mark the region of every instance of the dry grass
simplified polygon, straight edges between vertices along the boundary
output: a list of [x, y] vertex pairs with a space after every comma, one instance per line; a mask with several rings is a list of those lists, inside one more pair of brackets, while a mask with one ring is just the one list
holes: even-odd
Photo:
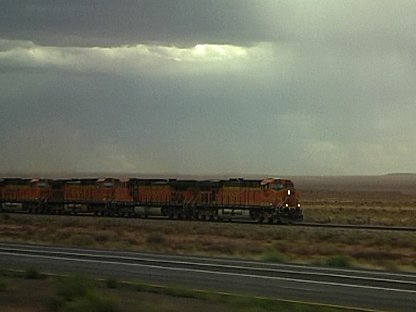
[[386, 176], [360, 177], [293, 177], [294, 181], [301, 193], [301, 199], [304, 209], [305, 221], [312, 222], [350, 224], [364, 224], [396, 226], [411, 226], [416, 227], [416, 175], [384, 175]]
[[367, 231], [363, 230], [316, 228], [221, 223], [183, 222], [164, 220], [123, 219], [109, 218], [55, 216], [11, 215], [5, 220], [0, 218], [0, 241], [26, 242], [100, 248], [201, 255], [233, 257], [274, 261], [329, 264], [328, 260], [337, 257], [348, 257], [350, 265], [416, 271], [416, 232]]
[[305, 221], [312, 222], [350, 224], [364, 224], [383, 225], [406, 226], [416, 226], [416, 175], [403, 180], [398, 177], [390, 177], [386, 176], [382, 177], [326, 177], [300, 180], [298, 184], [301, 188], [301, 199], [304, 207]]
[[365, 206], [360, 208], [336, 204], [327, 203], [326, 205], [322, 204], [318, 205], [310, 203], [304, 211], [305, 222], [328, 223], [343, 224], [366, 225], [402, 226], [416, 227], [416, 207], [371, 207]]

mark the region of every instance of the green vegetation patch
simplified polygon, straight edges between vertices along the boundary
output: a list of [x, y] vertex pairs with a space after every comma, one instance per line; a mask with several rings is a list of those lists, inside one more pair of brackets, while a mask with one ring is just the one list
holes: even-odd
[[26, 269], [24, 273], [24, 277], [27, 279], [38, 279], [42, 278], [42, 276], [40, 272], [35, 268], [31, 267], [31, 268]]
[[95, 280], [82, 275], [74, 275], [59, 279], [56, 283], [54, 296], [49, 301], [49, 309], [53, 311], [78, 312], [86, 311], [95, 312], [114, 312], [119, 310], [115, 299], [105, 296], [97, 291], [97, 284]]
[[309, 303], [305, 303], [286, 300], [272, 299], [255, 297], [248, 295], [240, 295], [207, 291], [188, 289], [176, 286], [167, 286], [150, 285], [142, 282], [130, 283], [136, 291], [162, 294], [175, 297], [181, 297], [198, 299], [203, 300], [208, 302], [221, 303], [226, 305], [228, 311], [258, 312], [267, 311], [289, 311], [312, 312], [323, 312], [348, 311], [352, 308], [346, 308]]
[[8, 289], [9, 285], [8, 280], [4, 277], [0, 276], [0, 292], [6, 291]]
[[337, 255], [327, 258], [324, 264], [331, 267], [344, 268], [348, 268], [352, 266], [350, 258], [344, 255]]
[[[6, 273], [0, 275], [0, 281], [7, 278], [14, 287], [7, 288], [6, 292], [0, 292], [0, 310], [48, 311], [67, 312], [117, 312], [144, 311], [153, 312], [189, 312], [197, 310], [201, 312], [207, 312], [214, 311], [218, 312], [241, 311], [246, 312], [281, 311], [324, 312], [347, 311], [346, 309], [322, 305], [254, 297], [247, 295], [238, 295], [190, 289], [179, 286], [170, 286], [152, 285], [145, 282], [129, 282], [117, 281], [112, 278], [97, 280], [84, 275], [56, 276], [42, 274], [43, 279], [28, 279], [24, 278], [25, 271], [3, 271]], [[22, 294], [26, 291], [30, 291], [29, 295], [22, 300]], [[115, 280], [117, 284], [117, 288], [109, 287]]]
[[113, 289], [118, 288], [119, 284], [116, 278], [110, 277], [111, 278], [107, 278], [105, 281], [107, 288]]
[[286, 256], [278, 251], [278, 250], [273, 249], [263, 252], [260, 258], [265, 261], [281, 263], [287, 262], [288, 260]]

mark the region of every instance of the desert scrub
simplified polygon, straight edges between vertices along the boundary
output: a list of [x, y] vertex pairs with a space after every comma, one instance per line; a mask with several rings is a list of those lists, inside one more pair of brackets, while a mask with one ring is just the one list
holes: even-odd
[[82, 297], [86, 295], [90, 291], [95, 288], [95, 281], [83, 275], [73, 275], [73, 276], [62, 278], [58, 280], [56, 285], [55, 292], [57, 296], [62, 298], [66, 301], [70, 301], [78, 297]]
[[82, 275], [76, 275], [68, 277], [60, 278], [57, 282], [54, 296], [49, 301], [49, 308], [53, 311], [78, 312], [86, 311], [97, 312], [109, 312], [118, 311], [117, 302], [113, 299], [105, 296], [97, 292], [96, 285], [97, 284], [94, 280]]
[[325, 306], [302, 304], [304, 303], [294, 303], [290, 302], [278, 301], [271, 299], [263, 299], [248, 297], [237, 296], [233, 296], [224, 298], [223, 301], [227, 303], [230, 311], [235, 312], [276, 312], [287, 311], [310, 312], [337, 312], [346, 311], [346, 309]]
[[7, 221], [11, 219], [10, 215], [6, 213], [2, 213], [1, 212], [0, 217], [2, 221]]
[[336, 255], [334, 256], [329, 257], [325, 260], [324, 264], [331, 267], [344, 268], [348, 268], [352, 266], [351, 260], [348, 256], [342, 255]]
[[115, 233], [111, 231], [105, 230], [98, 230], [94, 235], [94, 240], [98, 243], [105, 243], [109, 241], [114, 240], [115, 236]]
[[24, 278], [29, 279], [38, 279], [42, 278], [42, 276], [40, 272], [37, 269], [32, 267], [25, 270], [24, 274]]
[[96, 242], [92, 236], [92, 232], [91, 235], [87, 234], [74, 234], [68, 237], [66, 240], [67, 243], [72, 246], [83, 247], [94, 247], [96, 244]]
[[[364, 224], [379, 225], [402, 226], [416, 226], [416, 207], [415, 203], [409, 203], [407, 207], [395, 207], [396, 203], [384, 203], [384, 209], [383, 204], [367, 203], [362, 203], [358, 205], [361, 207], [343, 207], [335, 203], [326, 203], [319, 205], [311, 202], [309, 205], [305, 203], [305, 207], [310, 208], [304, 210], [304, 214], [305, 222], [329, 223], [342, 224]], [[371, 205], [380, 205], [377, 207], [371, 207]]]
[[8, 281], [5, 277], [1, 276], [0, 277], [0, 292], [6, 291], [7, 290], [9, 285]]
[[260, 259], [265, 261], [281, 263], [289, 261], [288, 260], [288, 258], [283, 254], [277, 250], [276, 249], [272, 249], [266, 251], [261, 254]]
[[64, 312], [87, 312], [85, 311], [92, 312], [115, 312], [119, 310], [115, 301], [115, 300], [96, 293], [89, 293], [84, 296], [75, 298], [73, 301], [66, 302], [66, 303], [63, 309]]
[[106, 283], [107, 288], [114, 289], [118, 288], [119, 284], [116, 278], [110, 277], [105, 280], [105, 285]]
[[151, 233], [147, 236], [146, 241], [147, 243], [151, 245], [161, 245], [165, 244], [167, 240], [164, 234], [158, 233]]

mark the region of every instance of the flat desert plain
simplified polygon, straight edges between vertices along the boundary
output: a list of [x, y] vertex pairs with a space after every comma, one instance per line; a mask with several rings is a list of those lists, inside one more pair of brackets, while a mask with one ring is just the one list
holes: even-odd
[[[254, 259], [279, 262], [308, 263], [316, 265], [366, 267], [391, 270], [416, 271], [416, 231], [403, 231], [310, 227], [285, 225], [245, 224], [230, 222], [179, 221], [154, 219], [89, 217], [9, 214], [0, 214], [0, 241], [24, 242], [98, 248], [212, 256]], [[300, 193], [306, 222], [344, 224], [399, 226], [416, 227], [416, 175], [388, 175], [373, 177], [291, 177]]]
[[361, 224], [416, 227], [416, 174], [388, 174], [380, 176], [356, 176], [330, 177], [326, 176], [308, 177], [291, 177], [300, 193], [301, 200], [306, 222], [353, 224], [363, 225]]

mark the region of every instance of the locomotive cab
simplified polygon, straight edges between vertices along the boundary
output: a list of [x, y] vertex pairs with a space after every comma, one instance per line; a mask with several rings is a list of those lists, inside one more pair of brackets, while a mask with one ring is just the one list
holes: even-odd
[[261, 184], [263, 191], [267, 194], [272, 197], [272, 204], [275, 208], [275, 214], [277, 219], [284, 220], [289, 219], [287, 220], [301, 221], [303, 220], [303, 216], [300, 204], [298, 200], [298, 193], [296, 190], [292, 181], [286, 179], [272, 178], [262, 180]]
[[289, 180], [283, 179], [273, 178], [269, 178], [262, 181], [261, 184], [263, 190], [266, 191], [270, 190], [274, 193], [282, 193], [282, 191], [286, 190], [287, 195], [290, 196], [295, 190], [293, 183]]
[[31, 195], [31, 200], [34, 200], [42, 202], [46, 202], [48, 199], [50, 195], [51, 190], [51, 186], [48, 180], [46, 179], [32, 179], [31, 181], [30, 179]]

